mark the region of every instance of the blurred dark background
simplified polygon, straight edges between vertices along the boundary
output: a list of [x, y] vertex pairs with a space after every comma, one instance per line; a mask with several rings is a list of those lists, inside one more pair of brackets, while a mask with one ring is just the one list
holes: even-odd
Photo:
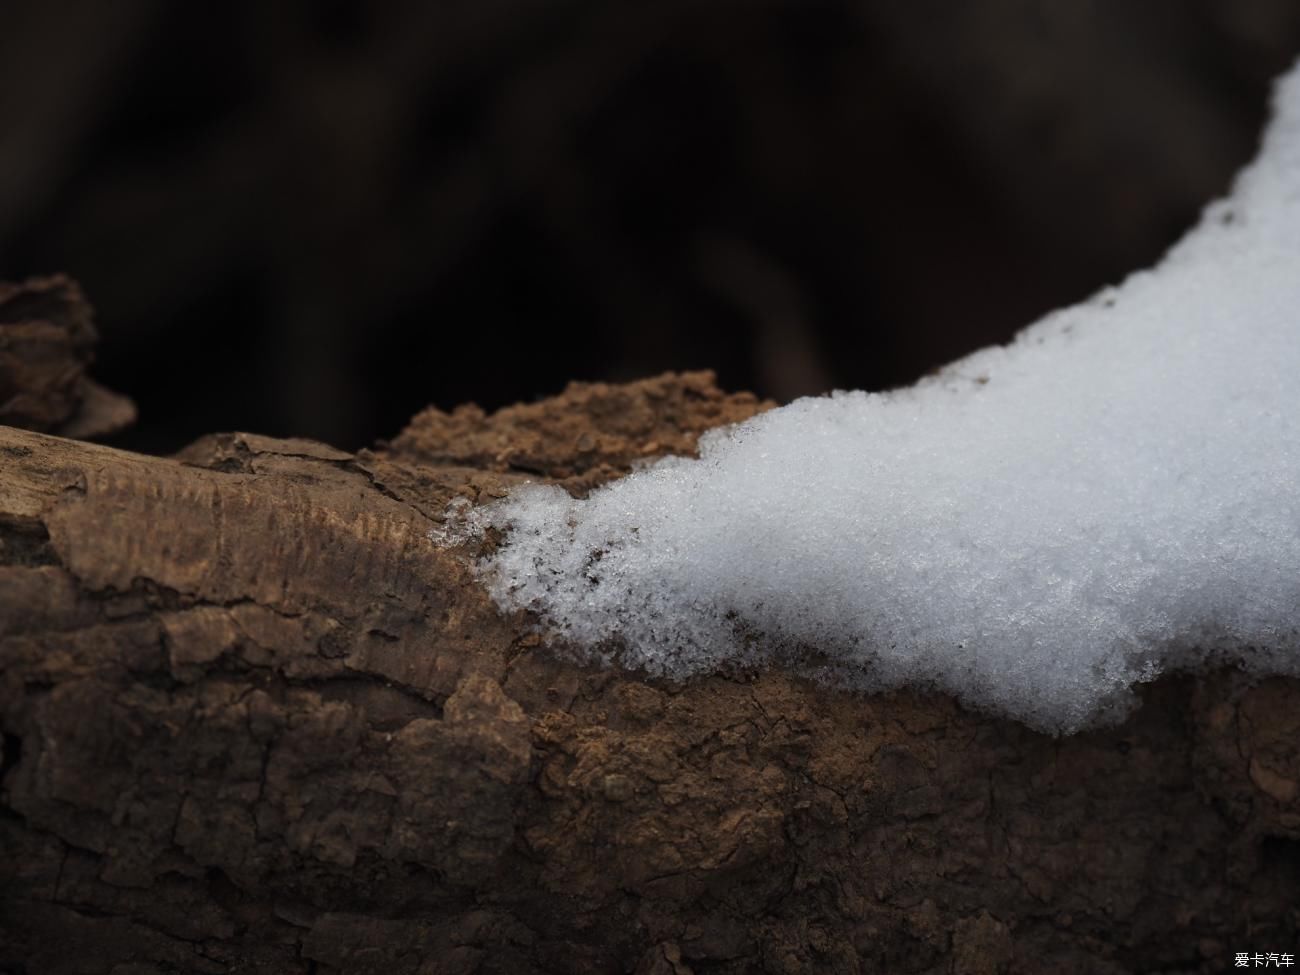
[[983, 0], [727, 2], [723, 0], [347, 0], [184, 4], [150, 0], [6, 0], [0, 7], [0, 278], [67, 270], [95, 303], [103, 339], [96, 377], [140, 403], [139, 427], [116, 441], [142, 450], [173, 450], [203, 432], [232, 429], [311, 436], [351, 449], [396, 432], [418, 408], [473, 400], [488, 408], [557, 391], [570, 379], [625, 379], [677, 368], [715, 367], [724, 384], [783, 400], [836, 387], [886, 389], [994, 340], [1156, 258], [1254, 151], [1271, 80], [1300, 53], [1300, 5], [1291, 0]]

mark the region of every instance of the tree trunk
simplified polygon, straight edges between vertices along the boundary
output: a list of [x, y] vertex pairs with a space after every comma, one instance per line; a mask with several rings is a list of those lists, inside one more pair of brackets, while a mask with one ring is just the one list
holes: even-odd
[[147, 457], [29, 431], [0, 427], [0, 971], [28, 973], [511, 973], [1223, 971], [1237, 952], [1296, 952], [1300, 871], [1300, 683], [1280, 679], [1249, 684], [1233, 673], [1159, 680], [1123, 727], [1056, 740], [920, 692], [869, 697], [820, 687], [778, 672], [671, 682], [577, 665], [540, 643], [524, 617], [499, 614], [469, 570], [470, 551], [441, 549], [428, 535], [455, 496], [481, 503], [530, 478], [585, 491], [660, 453], [691, 451], [700, 432], [764, 408], [750, 396], [723, 396], [704, 373], [616, 386], [576, 386], [555, 399], [486, 416], [475, 408], [421, 414], [394, 443], [352, 455], [315, 443], [238, 434], [211, 436], [172, 459]]

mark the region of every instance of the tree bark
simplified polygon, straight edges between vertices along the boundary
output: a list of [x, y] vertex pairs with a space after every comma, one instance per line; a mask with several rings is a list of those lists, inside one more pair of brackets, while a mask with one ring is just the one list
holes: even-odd
[[106, 389], [86, 376], [97, 339], [91, 308], [77, 284], [65, 276], [59, 275], [13, 284], [0, 282], [0, 424], [57, 433], [64, 436], [83, 438], [111, 433], [133, 423], [137, 412], [129, 399]]
[[765, 404], [719, 392], [705, 373], [613, 386], [576, 386], [552, 400], [486, 415], [474, 408], [421, 414], [395, 442], [353, 455], [315, 443], [237, 434], [210, 436], [174, 458], [147, 457], [19, 429], [0, 428], [0, 971], [18, 973], [506, 973], [1197, 972], [1231, 968], [1234, 951], [1295, 952], [1300, 864], [1300, 684], [1283, 679], [1247, 682], [1233, 672], [1158, 680], [1124, 726], [1057, 740], [919, 691], [867, 696], [820, 687], [777, 671], [674, 682], [576, 664], [537, 640], [525, 615], [501, 615], [471, 574], [472, 551], [442, 549], [428, 537], [453, 497], [481, 503], [530, 478], [585, 491], [662, 452], [690, 452], [702, 430], [754, 414]]

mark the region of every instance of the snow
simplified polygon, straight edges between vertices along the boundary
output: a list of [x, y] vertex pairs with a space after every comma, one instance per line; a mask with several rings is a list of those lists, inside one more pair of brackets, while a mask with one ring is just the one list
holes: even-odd
[[462, 514], [471, 530], [504, 529], [504, 542], [477, 567], [501, 607], [532, 609], [549, 640], [583, 655], [677, 678], [739, 665], [788, 666], [827, 681], [879, 689], [912, 683], [947, 690], [969, 705], [1059, 734], [1120, 717], [1132, 702], [1131, 686], [1165, 671], [1230, 660], [1261, 673], [1300, 673], [1300, 70], [1299, 66], [1280, 82], [1261, 155], [1157, 267], [1026, 328], [1010, 345], [981, 350], [907, 389], [885, 393], [844, 392], [804, 399], [703, 439], [699, 459], [668, 458], [577, 501], [556, 487], [530, 486], [495, 504]]

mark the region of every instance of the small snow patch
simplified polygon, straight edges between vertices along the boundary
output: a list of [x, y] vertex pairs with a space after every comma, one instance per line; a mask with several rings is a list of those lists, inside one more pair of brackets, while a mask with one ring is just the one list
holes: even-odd
[[1261, 155], [1158, 267], [1029, 327], [1007, 346], [984, 349], [905, 390], [881, 394], [849, 392], [802, 400], [703, 438], [699, 460], [668, 458], [576, 501], [559, 488], [532, 487], [467, 514], [471, 530], [502, 529], [502, 543], [478, 566], [500, 605], [535, 609], [551, 638], [594, 655], [678, 677], [732, 665], [817, 659], [820, 675], [877, 688], [916, 682], [944, 688], [966, 702], [1060, 734], [1124, 712], [1132, 685], [1165, 670], [1227, 658], [1267, 672], [1300, 673], [1300, 68], [1281, 81]]

